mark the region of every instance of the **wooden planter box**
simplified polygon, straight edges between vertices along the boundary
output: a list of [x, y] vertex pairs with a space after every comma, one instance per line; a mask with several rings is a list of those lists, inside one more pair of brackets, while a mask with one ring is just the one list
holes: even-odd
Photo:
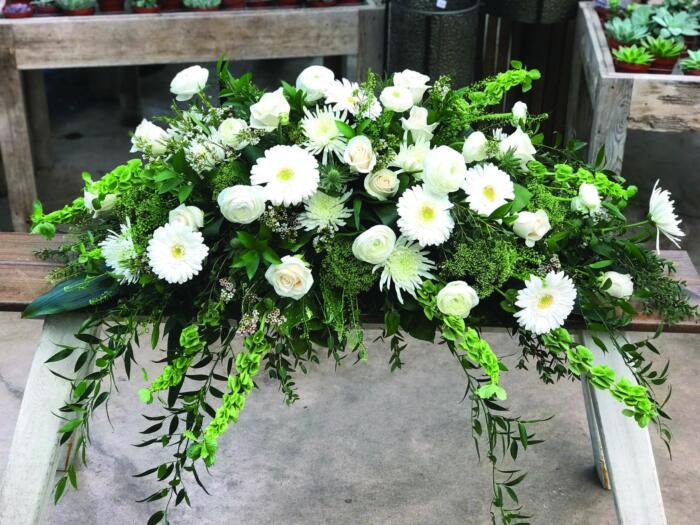
[[567, 115], [567, 138], [575, 137], [588, 141], [588, 160], [593, 162], [601, 147], [605, 146], [607, 168], [619, 173], [622, 166], [627, 129], [667, 132], [700, 131], [700, 77], [673, 74], [669, 75], [619, 73], [615, 71], [605, 33], [591, 2], [581, 2], [579, 6]]

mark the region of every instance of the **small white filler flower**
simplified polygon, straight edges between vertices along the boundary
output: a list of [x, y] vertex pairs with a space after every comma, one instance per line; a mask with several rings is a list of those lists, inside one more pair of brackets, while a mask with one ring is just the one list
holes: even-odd
[[489, 216], [497, 209], [508, 201], [514, 199], [514, 186], [508, 174], [499, 169], [494, 164], [487, 164], [474, 166], [467, 171], [465, 183], [463, 188], [467, 196], [466, 200], [472, 210], [483, 216]]
[[416, 289], [420, 287], [424, 279], [432, 279], [436, 277], [430, 272], [436, 268], [434, 264], [427, 256], [427, 252], [422, 250], [418, 244], [411, 241], [404, 236], [400, 236], [395, 245], [393, 250], [385, 262], [374, 267], [373, 272], [382, 267], [382, 273], [380, 279], [380, 290], [390, 289], [393, 282], [399, 301], [403, 304], [402, 290], [415, 297]]
[[253, 185], [264, 185], [265, 191], [265, 198], [275, 205], [281, 205], [288, 206], [298, 204], [316, 192], [320, 178], [317, 161], [313, 155], [298, 146], [277, 145], [265, 151], [265, 155], [257, 160], [256, 164], [252, 167], [250, 180]]
[[657, 239], [656, 244], [657, 254], [659, 251], [659, 240], [660, 234], [665, 235], [675, 246], [680, 248], [679, 240], [686, 235], [680, 228], [681, 221], [677, 216], [675, 212], [675, 205], [668, 190], [663, 190], [658, 187], [659, 182], [657, 179], [650, 198], [649, 209], [649, 219], [653, 223], [657, 230]]
[[181, 223], [170, 223], [156, 229], [148, 245], [147, 252], [149, 263], [155, 274], [160, 278], [172, 284], [181, 284], [189, 280], [202, 270], [202, 263], [208, 253], [208, 248], [204, 243], [202, 234]]
[[110, 233], [99, 245], [106, 264], [114, 274], [118, 276], [118, 279], [121, 284], [132, 284], [138, 281], [139, 275], [138, 271], [134, 267], [134, 262], [138, 257], [131, 233], [131, 225], [128, 218], [126, 224], [120, 225], [120, 233], [110, 231]]
[[454, 206], [446, 196], [438, 195], [432, 193], [421, 186], [417, 186], [404, 191], [397, 203], [397, 210], [399, 217], [397, 224], [406, 239], [418, 241], [421, 247], [441, 244], [448, 240], [454, 226], [454, 221], [449, 211]]
[[346, 219], [352, 215], [352, 210], [344, 206], [351, 193], [350, 191], [339, 197], [332, 196], [318, 191], [304, 202], [305, 211], [299, 215], [298, 219], [301, 227], [307, 231], [327, 231], [333, 233], [346, 224]]
[[576, 289], [572, 280], [562, 272], [549, 272], [544, 279], [532, 274], [529, 279], [525, 281], [525, 288], [518, 292], [516, 304], [520, 309], [515, 315], [519, 325], [536, 334], [544, 334], [562, 326], [573, 309], [576, 296]]
[[306, 116], [301, 121], [301, 127], [306, 140], [303, 145], [308, 151], [315, 155], [322, 154], [322, 163], [326, 164], [330, 155], [334, 154], [341, 160], [347, 143], [347, 138], [339, 131], [336, 121], [340, 121], [346, 123], [346, 116], [345, 112], [340, 112], [327, 107], [320, 109], [318, 107], [314, 113], [305, 107], [304, 112]]

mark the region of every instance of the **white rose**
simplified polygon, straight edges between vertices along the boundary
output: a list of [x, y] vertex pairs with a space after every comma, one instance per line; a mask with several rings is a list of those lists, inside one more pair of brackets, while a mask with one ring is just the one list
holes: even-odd
[[376, 164], [376, 156], [373, 150], [370, 139], [365, 136], [359, 135], [349, 140], [343, 155], [343, 161], [353, 169], [360, 173], [370, 173]]
[[99, 209], [96, 209], [93, 202], [99, 195], [98, 193], [94, 193], [86, 189], [84, 192], [84, 204], [85, 208], [93, 213], [93, 217], [97, 217], [99, 213], [111, 210], [117, 204], [117, 196], [114, 194], [107, 194], [103, 197], [101, 205]]
[[231, 222], [243, 224], [247, 224], [251, 223], [259, 218], [265, 210], [264, 190], [262, 186], [258, 186], [234, 185], [236, 186], [226, 188], [220, 192], [217, 198], [217, 202], [223, 216]]
[[241, 135], [248, 130], [248, 125], [244, 120], [236, 118], [228, 118], [220, 123], [216, 134], [223, 144], [231, 147], [237, 150], [243, 150], [249, 143], [247, 140], [241, 139]]
[[515, 234], [524, 239], [528, 247], [534, 246], [535, 242], [540, 240], [548, 233], [551, 228], [547, 213], [543, 210], [539, 210], [534, 213], [526, 211], [519, 212], [516, 220], [513, 225], [513, 230]]
[[335, 79], [333, 71], [323, 66], [317, 65], [312, 65], [302, 71], [296, 80], [296, 88], [303, 90], [306, 96], [304, 101], [308, 102], [314, 102], [325, 96], [325, 93]]
[[473, 288], [463, 281], [452, 281], [439, 291], [436, 298], [437, 307], [443, 314], [466, 318], [474, 307], [480, 302], [477, 294]]
[[488, 141], [484, 133], [477, 131], [470, 134], [464, 142], [462, 153], [464, 158], [467, 163], [471, 163], [486, 160], [488, 157]]
[[187, 68], [179, 72], [172, 80], [170, 86], [170, 91], [176, 96], [176, 100], [181, 101], [186, 101], [190, 99], [205, 88], [209, 75], [209, 71], [201, 66], [196, 65]]
[[306, 294], [310, 289], [314, 281], [310, 270], [301, 259], [291, 256], [283, 256], [280, 264], [274, 264], [269, 267], [265, 274], [266, 279], [273, 287], [276, 293], [282, 297], [287, 297], [298, 300]]
[[628, 300], [632, 295], [634, 290], [632, 277], [628, 274], [623, 274], [612, 271], [604, 272], [600, 279], [600, 287], [609, 279], [612, 283], [610, 287], [605, 290], [611, 297]]
[[594, 214], [601, 209], [601, 201], [599, 193], [595, 185], [588, 183], [582, 183], [579, 188], [578, 196], [572, 199], [571, 206], [574, 211], [584, 212], [585, 213]]
[[402, 87], [409, 90], [412, 95], [414, 104], [420, 103], [425, 92], [429, 87], [426, 83], [431, 79], [428, 76], [408, 69], [403, 70], [405, 71], [394, 73], [393, 78], [393, 82], [394, 86]]
[[168, 221], [171, 224], [179, 223], [184, 225], [195, 231], [197, 231], [203, 227], [204, 219], [204, 214], [202, 210], [195, 206], [187, 206], [181, 203], [178, 207], [170, 211]]
[[273, 92], [264, 94], [257, 103], [253, 104], [250, 108], [251, 115], [250, 120], [250, 127], [257, 129], [262, 129], [268, 131], [273, 131], [278, 125], [287, 123], [290, 110], [289, 104], [283, 94], [283, 89], [280, 88]]
[[410, 132], [414, 141], [415, 142], [421, 139], [429, 141], [433, 138], [433, 132], [439, 123], [427, 124], [428, 110], [421, 107], [415, 106], [411, 108], [408, 119], [404, 118], [401, 118], [402, 127], [406, 132]]
[[364, 182], [364, 188], [370, 195], [381, 201], [387, 200], [387, 198], [394, 196], [398, 190], [400, 182], [396, 174], [392, 171], [386, 168], [366, 175]]
[[426, 156], [423, 167], [423, 180], [430, 191], [437, 194], [446, 194], [459, 190], [465, 181], [467, 170], [464, 159], [460, 153], [447, 146], [440, 146], [429, 152]]
[[141, 123], [137, 126], [131, 139], [132, 145], [131, 152], [135, 152], [140, 151], [152, 155], [161, 155], [165, 153], [167, 149], [167, 143], [169, 139], [168, 133], [164, 130], [146, 119], [143, 119]]
[[513, 115], [513, 120], [517, 123], [523, 124], [527, 120], [528, 110], [527, 105], [521, 101], [517, 101], [513, 106], [511, 111]]
[[372, 264], [381, 264], [386, 261], [394, 248], [396, 240], [396, 236], [394, 232], [390, 227], [383, 225], [377, 225], [370, 228], [358, 236], [354, 241], [352, 246], [352, 250], [355, 257], [360, 260]]
[[395, 112], [400, 113], [409, 110], [414, 105], [413, 100], [413, 96], [408, 89], [396, 86], [390, 86], [383, 89], [380, 95], [380, 101], [383, 105], [385, 107]]
[[527, 171], [527, 163], [533, 160], [536, 150], [532, 144], [529, 136], [518, 127], [513, 133], [501, 141], [499, 145], [500, 152], [504, 155], [510, 150], [512, 150], [514, 155], [520, 162], [523, 169]]

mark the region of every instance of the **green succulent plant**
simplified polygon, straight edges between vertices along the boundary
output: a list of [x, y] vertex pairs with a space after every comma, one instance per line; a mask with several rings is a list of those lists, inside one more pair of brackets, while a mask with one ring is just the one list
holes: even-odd
[[700, 70], [700, 50], [695, 51], [692, 50], [688, 51], [688, 56], [689, 57], [680, 61], [681, 68], [684, 70]]
[[132, 7], [145, 8], [152, 8], [158, 6], [158, 0], [131, 0], [130, 4], [131, 4]]
[[57, 0], [57, 4], [61, 9], [70, 11], [74, 10], [90, 8], [91, 7], [95, 7], [96, 4], [96, 0]]
[[650, 25], [652, 17], [655, 11], [653, 6], [645, 4], [639, 4], [633, 3], [628, 6], [631, 10], [629, 14], [629, 17], [632, 21], [634, 23], [641, 26], [647, 27]]
[[644, 48], [634, 45], [630, 46], [623, 46], [613, 51], [613, 55], [618, 61], [631, 64], [647, 65], [651, 63], [654, 57]]
[[653, 37], [649, 36], [644, 39], [643, 44], [652, 55], [658, 58], [674, 58], [679, 56], [685, 48], [684, 44], [675, 40], [661, 37]]
[[664, 7], [660, 7], [652, 18], [652, 20], [657, 26], [658, 35], [664, 38], [677, 38], [687, 36], [695, 36], [700, 34], [700, 26], [697, 18], [686, 11], [681, 11], [672, 13]]
[[56, 0], [33, 0], [32, 2], [31, 0], [31, 5], [45, 7], [54, 6], [58, 5], [57, 4]]
[[622, 44], [631, 44], [639, 41], [648, 34], [648, 30], [646, 26], [633, 22], [631, 18], [624, 19], [616, 17], [606, 22], [605, 27], [608, 35]]
[[221, 3], [221, 0], [183, 0], [184, 6], [191, 9], [209, 9], [219, 7]]

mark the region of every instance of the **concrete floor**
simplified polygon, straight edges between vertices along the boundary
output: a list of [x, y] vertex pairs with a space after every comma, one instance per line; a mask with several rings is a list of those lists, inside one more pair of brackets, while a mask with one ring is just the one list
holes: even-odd
[[[222, 439], [218, 463], [204, 481], [212, 496], [207, 496], [192, 484], [193, 507], [179, 509], [170, 516], [173, 523], [340, 524], [418, 524], [489, 523], [489, 465], [477, 461], [469, 430], [461, 373], [445, 349], [411, 341], [403, 370], [389, 373], [387, 349], [380, 343], [370, 344], [370, 363], [336, 369], [327, 361], [297, 379], [301, 400], [292, 408], [285, 406], [275, 383], [265, 379], [251, 396], [239, 424]], [[600, 488], [593, 475], [591, 451], [579, 385], [573, 382], [544, 387], [533, 372], [511, 371], [505, 381], [515, 413], [536, 417], [557, 416], [539, 427], [538, 436], [547, 440], [518, 458], [517, 465], [530, 473], [519, 491], [526, 510], [534, 514], [533, 523], [608, 524], [616, 523], [611, 495]], [[120, 391], [110, 406], [113, 429], [101, 412], [94, 426], [89, 468], [80, 470], [80, 492], [69, 491], [57, 507], [50, 506], [44, 523], [59, 525], [71, 523], [108, 525], [144, 522], [157, 507], [133, 502], [156, 489], [150, 482], [130, 477], [155, 463], [156, 449], [133, 448], [145, 426], [136, 392], [142, 385], [137, 373], [130, 385], [122, 372], [118, 376]], [[50, 87], [55, 168], [38, 176], [39, 193], [49, 209], [59, 206], [81, 189], [80, 171], [88, 167], [96, 177], [128, 157], [130, 126], [119, 124], [117, 102], [92, 94], [89, 105], [84, 103], [88, 87], [83, 83], [66, 84], [67, 76], [55, 72]], [[697, 523], [700, 507], [700, 453], [695, 445], [700, 431], [697, 378], [700, 367], [698, 337], [666, 334], [658, 345], [671, 360], [673, 394], [669, 409], [674, 419], [673, 462], [652, 428], [652, 433], [669, 524]], [[696, 167], [700, 137], [687, 135], [678, 146], [673, 134], [658, 140], [671, 140], [675, 146], [649, 148], [650, 136], [630, 137], [625, 175], [648, 193], [658, 173], [669, 179], [683, 210], [697, 216], [697, 193], [683, 182], [697, 183]], [[0, 358], [0, 476], [3, 469], [40, 325], [34, 321], [18, 321], [18, 314], [0, 314], [0, 329], [4, 342]], [[144, 112], [147, 117], [165, 112], [169, 79], [178, 68], [152, 70], [142, 78]], [[700, 219], [685, 214], [686, 248], [700, 267]], [[272, 73], [291, 79], [304, 64], [298, 60], [266, 66], [266, 82], [273, 82]], [[512, 365], [518, 347], [504, 334], [489, 334], [492, 345]], [[145, 369], [154, 370], [152, 352], [145, 351], [138, 357]], [[7, 229], [6, 204], [0, 200], [0, 229]]]

